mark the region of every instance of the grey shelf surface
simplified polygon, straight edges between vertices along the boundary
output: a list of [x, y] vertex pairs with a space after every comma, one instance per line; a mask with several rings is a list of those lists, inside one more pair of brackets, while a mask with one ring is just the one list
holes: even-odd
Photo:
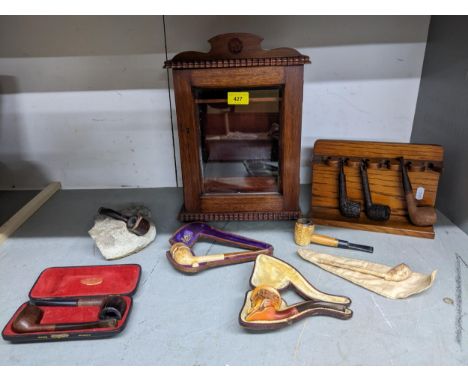
[[[317, 251], [370, 260], [392, 265], [405, 262], [414, 270], [425, 273], [438, 269], [435, 284], [428, 291], [404, 300], [390, 300], [363, 289], [324, 271], [303, 260], [297, 255], [293, 237], [294, 222], [217, 222], [215, 226], [273, 244], [275, 256], [295, 266], [316, 287], [324, 292], [349, 296], [352, 300], [353, 318], [347, 321], [324, 317], [310, 317], [280, 331], [251, 334], [238, 325], [238, 315], [248, 288], [253, 263], [223, 267], [188, 276], [174, 270], [165, 257], [169, 235], [181, 225], [176, 218], [182, 203], [182, 190], [173, 188], [158, 189], [139, 189], [60, 191], [21, 227], [0, 249], [0, 294], [1, 298], [0, 325], [4, 326], [21, 303], [27, 300], [28, 293], [40, 272], [46, 267], [135, 263], [141, 264], [143, 272], [139, 288], [134, 297], [134, 307], [126, 329], [114, 338], [98, 340], [27, 344], [16, 345], [0, 340], [0, 364], [5, 365], [457, 365], [468, 364], [467, 304], [468, 286], [468, 236], [440, 213], [433, 240], [319, 226], [318, 232], [350, 241], [375, 246], [374, 254], [312, 246]], [[158, 232], [155, 242], [139, 253], [110, 263], [102, 257], [87, 233], [99, 206], [120, 207], [142, 204], [151, 208]], [[0, 220], [4, 219], [35, 193], [18, 192], [0, 192]], [[196, 254], [217, 253], [223, 248], [205, 242], [196, 246]], [[303, 212], [308, 210], [309, 186], [301, 189]], [[287, 292], [285, 297], [289, 304], [301, 299], [292, 292]]]

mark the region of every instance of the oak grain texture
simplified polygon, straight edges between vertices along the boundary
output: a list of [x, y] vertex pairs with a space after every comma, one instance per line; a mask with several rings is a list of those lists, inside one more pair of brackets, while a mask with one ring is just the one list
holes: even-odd
[[191, 79], [190, 71], [174, 71], [173, 76], [177, 118], [178, 132], [180, 153], [182, 169], [182, 176], [184, 187], [184, 201], [186, 208], [192, 211], [200, 209], [200, 201], [199, 197], [202, 193], [202, 177], [200, 165], [201, 161], [199, 148], [200, 134], [196, 118], [196, 111], [192, 96]]
[[[438, 183], [443, 163], [443, 147], [436, 145], [332, 140], [319, 140], [315, 142], [312, 169], [311, 204], [310, 216], [318, 224], [428, 238], [434, 238], [434, 231], [432, 226], [426, 227], [417, 227], [410, 223], [402, 184], [401, 171], [396, 159], [402, 155], [406, 161], [412, 161], [416, 164], [408, 169], [408, 173], [415, 195], [419, 186], [424, 188], [424, 197], [418, 201], [418, 206], [434, 206], [436, 201]], [[332, 159], [341, 157], [348, 160], [344, 166], [347, 193], [350, 200], [359, 202], [364, 206], [362, 183], [357, 163], [362, 159], [369, 160], [368, 174], [373, 203], [388, 205], [391, 209], [390, 219], [386, 222], [378, 222], [368, 219], [363, 210], [359, 218], [349, 218], [342, 216], [339, 210], [338, 176], [339, 172], [338, 163]]]
[[[173, 68], [173, 72], [182, 174], [184, 186], [184, 206], [178, 218], [184, 221], [204, 220], [274, 220], [295, 219], [300, 216], [299, 199], [299, 181], [303, 79], [303, 64], [310, 62], [307, 56], [303, 56], [294, 49], [283, 48], [266, 51], [261, 48], [260, 43], [262, 39], [258, 36], [240, 33], [217, 36], [210, 40], [213, 49], [208, 53], [186, 52], [177, 55], [170, 62], [166, 62], [166, 67]], [[280, 87], [283, 93], [280, 105], [279, 174], [279, 185], [263, 185], [264, 190], [272, 191], [274, 186], [276, 192], [246, 192], [261, 186], [262, 181], [258, 179], [245, 180], [239, 190], [232, 189], [232, 193], [212, 193], [222, 186], [223, 179], [203, 179], [202, 162], [200, 156], [201, 133], [195, 96], [192, 89], [237, 89], [242, 90], [269, 87]], [[256, 66], [235, 64], [236, 60], [260, 60], [264, 64]], [[265, 63], [267, 59], [276, 60], [274, 66]], [[231, 59], [235, 62], [226, 66], [223, 62]], [[218, 59], [221, 65], [210, 66]], [[263, 126], [265, 117], [257, 121]], [[222, 160], [219, 154], [216, 159]]]
[[248, 33], [228, 33], [215, 36], [209, 40], [211, 47], [209, 53], [189, 51], [179, 53], [171, 60], [167, 60], [164, 65], [165, 68], [180, 69], [205, 69], [222, 68], [243, 67], [276, 66], [303, 65], [311, 62], [309, 57], [301, 54], [296, 50], [291, 48], [281, 48], [266, 50], [261, 48], [262, 37]]
[[247, 177], [229, 177], [209, 178], [205, 178], [204, 185], [205, 194], [213, 193], [240, 192], [252, 192], [256, 193], [263, 192], [277, 192], [277, 181], [275, 176], [249, 176]]

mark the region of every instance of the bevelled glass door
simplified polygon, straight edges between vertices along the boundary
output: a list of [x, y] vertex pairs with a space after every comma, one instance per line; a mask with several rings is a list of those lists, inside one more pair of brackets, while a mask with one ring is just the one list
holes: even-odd
[[273, 87], [242, 89], [237, 88], [221, 89], [193, 88], [193, 93], [197, 114], [200, 132], [200, 154], [204, 194], [247, 193], [280, 193], [280, 144], [282, 87]]

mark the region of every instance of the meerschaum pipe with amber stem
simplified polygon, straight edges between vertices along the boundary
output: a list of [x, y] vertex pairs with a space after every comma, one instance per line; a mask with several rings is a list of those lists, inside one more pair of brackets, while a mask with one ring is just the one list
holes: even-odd
[[297, 315], [302, 312], [312, 309], [322, 309], [325, 311], [328, 309], [334, 312], [339, 311], [344, 313], [348, 309], [345, 305], [319, 301], [308, 301], [301, 303], [282, 309], [281, 308], [282, 299], [278, 291], [274, 288], [262, 285], [255, 288], [251, 295], [251, 307], [247, 313], [245, 320], [248, 321], [272, 321], [286, 319]]

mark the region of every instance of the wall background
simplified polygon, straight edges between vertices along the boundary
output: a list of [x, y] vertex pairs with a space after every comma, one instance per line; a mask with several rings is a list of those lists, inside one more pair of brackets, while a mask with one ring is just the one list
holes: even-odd
[[437, 207], [462, 229], [468, 234], [468, 179], [467, 175], [468, 163], [468, 154], [467, 150], [468, 136], [467, 122], [468, 118], [468, 18], [461, 16], [436, 16], [432, 18], [420, 89], [411, 141], [415, 143], [431, 142], [443, 145], [445, 150], [444, 157], [444, 168], [439, 187], [437, 202]]
[[[209, 50], [208, 39], [216, 34], [239, 31], [255, 33], [265, 38], [263, 48], [293, 47], [310, 56], [313, 64], [305, 66], [301, 182], [308, 182], [310, 176], [308, 166], [312, 147], [317, 138], [337, 138], [410, 142], [430, 16], [165, 16], [165, 32], [162, 16], [1, 16], [0, 24], [0, 188], [40, 188], [52, 179], [61, 181], [65, 189], [176, 186], [175, 160], [179, 166], [177, 139], [174, 156], [167, 72], [162, 67], [167, 52], [169, 58], [183, 50]], [[172, 114], [176, 128], [175, 109], [172, 104]]]

